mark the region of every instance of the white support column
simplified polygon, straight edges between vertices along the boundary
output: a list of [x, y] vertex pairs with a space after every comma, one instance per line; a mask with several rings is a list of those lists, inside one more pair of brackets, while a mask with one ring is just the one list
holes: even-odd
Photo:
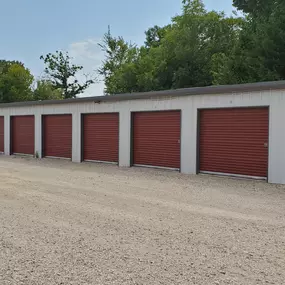
[[42, 118], [41, 114], [36, 113], [35, 116], [35, 150], [35, 154], [37, 154], [40, 159], [42, 156]]
[[74, 112], [72, 115], [72, 161], [80, 163], [81, 161], [81, 116], [80, 112]]
[[119, 123], [119, 166], [124, 167], [130, 167], [130, 151], [131, 146], [130, 142], [131, 138], [131, 114], [129, 110], [122, 110], [121, 112], [120, 110]]
[[271, 105], [269, 113], [270, 117], [269, 124], [269, 148], [268, 181], [271, 183], [276, 183], [285, 184], [285, 126], [284, 122], [285, 116], [283, 104], [276, 103]]
[[197, 141], [197, 109], [193, 105], [188, 103], [182, 110], [181, 129], [181, 173], [186, 174], [196, 174], [196, 163], [197, 157], [196, 153], [197, 145], [196, 147]]
[[10, 115], [8, 114], [7, 113], [4, 117], [4, 154], [6, 155], [10, 155]]

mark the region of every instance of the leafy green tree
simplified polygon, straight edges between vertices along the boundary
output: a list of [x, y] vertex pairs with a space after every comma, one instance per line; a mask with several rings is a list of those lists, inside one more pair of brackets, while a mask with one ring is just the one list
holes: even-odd
[[257, 15], [259, 13], [267, 13], [270, 9], [270, 7], [277, 1], [271, 0], [233, 0], [233, 4], [237, 9], [242, 11], [245, 13], [255, 14]]
[[112, 36], [110, 31], [110, 27], [108, 27], [108, 32], [104, 35], [103, 42], [99, 45], [105, 53], [106, 57], [98, 71], [99, 74], [104, 77], [105, 85], [106, 85], [105, 92], [107, 94], [123, 93], [128, 89], [127, 85], [131, 85], [135, 84], [135, 80], [133, 72], [129, 73], [130, 69], [130, 64], [132, 65], [136, 60], [138, 53], [137, 47], [129, 43], [125, 42], [121, 36], [117, 38]]
[[153, 27], [148, 29], [145, 33], [146, 38], [145, 43], [146, 48], [157, 47], [161, 44], [162, 40], [165, 36], [167, 32], [171, 27], [171, 25], [168, 25], [164, 27], [160, 27], [156, 25]]
[[196, 86], [202, 86], [211, 85], [213, 81], [213, 77], [212, 66], [216, 67], [216, 62], [212, 62], [216, 54], [223, 54], [228, 56], [239, 37], [239, 34], [243, 19], [236, 17], [226, 17], [224, 13], [208, 12], [200, 0], [184, 0], [182, 14], [173, 18], [171, 24], [164, 27], [155, 26], [147, 31], [145, 45], [139, 48], [129, 44], [121, 37], [117, 38], [111, 36], [110, 31], [105, 35], [103, 49], [106, 55], [106, 60], [104, 61], [100, 70], [105, 80], [107, 94], [112, 94], [130, 92], [136, 92]]
[[7, 72], [9, 67], [14, 64], [16, 64], [20, 65], [24, 67], [23, 63], [22, 63], [18, 61], [14, 61], [0, 60], [0, 74], [5, 73]]
[[36, 87], [33, 93], [33, 100], [39, 101], [40, 100], [58, 100], [63, 99], [63, 93], [61, 89], [55, 89], [52, 83], [48, 80], [38, 80], [36, 84]]
[[234, 6], [244, 13], [244, 17], [232, 16], [228, 17], [223, 13], [206, 10], [201, 0], [182, 0], [182, 14], [173, 18], [171, 24], [164, 27], [155, 26], [146, 31], [146, 38], [144, 46], [138, 47], [129, 44], [120, 37], [116, 38], [110, 35], [110, 31], [105, 35], [104, 50], [106, 54], [106, 60], [102, 63], [101, 72], [104, 76], [106, 87], [106, 93], [111, 94], [157, 90], [223, 84], [235, 84], [262, 81], [285, 80], [285, 0], [233, 0]]
[[284, 48], [285, 44], [285, 0], [267, 1], [262, 1], [250, 0], [245, 2], [239, 1], [234, 2], [237, 7], [247, 13], [244, 23], [240, 32], [239, 39], [232, 50], [227, 56], [223, 54], [215, 58], [215, 62], [213, 70], [214, 84], [222, 84], [241, 83], [265, 81], [278, 80], [285, 80], [285, 52]]
[[34, 79], [32, 75], [29, 70], [24, 67], [23, 64], [15, 62], [9, 62], [1, 61], [0, 64], [1, 68], [0, 73], [0, 103], [6, 103], [24, 101], [28, 101], [33, 99], [32, 88], [32, 84]]
[[55, 89], [59, 89], [63, 90], [64, 99], [73, 98], [82, 93], [92, 84], [96, 82], [92, 79], [87, 79], [81, 84], [76, 76], [83, 68], [83, 66], [72, 64], [72, 59], [67, 52], [57, 51], [53, 54], [50, 53], [45, 56], [41, 56], [40, 59], [42, 59], [46, 65], [45, 72], [49, 79], [52, 83]]
[[216, 54], [228, 54], [238, 39], [239, 31], [243, 21], [241, 18], [226, 17], [224, 13], [220, 13], [212, 11], [207, 12], [202, 2], [197, 0], [192, 1], [184, 1], [183, 11], [182, 15], [174, 18], [174, 28], [169, 34], [167, 38], [168, 42], [172, 45], [165, 54], [171, 55], [170, 59], [170, 63], [173, 67], [174, 71], [172, 79], [172, 84], [171, 88], [179, 88], [197, 86], [204, 86], [211, 85], [213, 80], [211, 69], [212, 67], [212, 60]]

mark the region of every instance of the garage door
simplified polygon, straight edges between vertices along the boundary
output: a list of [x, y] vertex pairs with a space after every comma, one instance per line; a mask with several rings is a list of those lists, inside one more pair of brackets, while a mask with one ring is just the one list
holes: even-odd
[[200, 110], [200, 172], [212, 172], [260, 177], [267, 177], [268, 163], [268, 144], [269, 122], [269, 112], [268, 108], [238, 108], [234, 109]]
[[134, 165], [156, 166], [179, 169], [180, 167], [180, 125], [181, 118], [180, 111], [163, 111], [161, 112], [141, 112], [133, 113], [133, 161]]
[[11, 119], [11, 153], [18, 154], [27, 154], [34, 155], [35, 151], [34, 143], [35, 141], [35, 131], [34, 116], [30, 115], [32, 116], [12, 116]]
[[43, 156], [47, 157], [70, 158], [72, 157], [72, 115], [44, 115], [43, 118], [43, 132], [44, 136], [43, 151]]
[[0, 153], [2, 152], [3, 154], [4, 150], [4, 116], [0, 116]]
[[119, 135], [119, 113], [105, 113], [103, 114], [85, 114], [83, 117], [83, 159], [93, 161], [118, 162]]

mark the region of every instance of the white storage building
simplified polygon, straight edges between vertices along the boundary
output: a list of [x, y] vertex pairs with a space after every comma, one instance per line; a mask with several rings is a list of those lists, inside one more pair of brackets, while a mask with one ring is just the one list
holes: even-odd
[[165, 91], [81, 98], [55, 101], [43, 101], [0, 104], [0, 151], [6, 155], [17, 154], [36, 154], [40, 157], [49, 157], [70, 158], [73, 162], [92, 161], [111, 162], [126, 167], [135, 165], [176, 169], [185, 174], [212, 173], [267, 179], [271, 183], [285, 184], [285, 81], [237, 85], [191, 88]]

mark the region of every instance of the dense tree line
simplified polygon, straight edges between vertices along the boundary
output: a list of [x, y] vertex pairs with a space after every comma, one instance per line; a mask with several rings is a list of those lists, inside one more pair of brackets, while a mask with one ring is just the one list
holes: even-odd
[[[285, 0], [233, 0], [233, 6], [240, 12], [228, 17], [224, 12], [207, 11], [204, 6], [202, 0], [182, 0], [182, 10], [181, 14], [172, 18], [171, 23], [162, 27], [156, 26], [152, 27], [145, 32], [145, 43], [141, 46], [131, 44], [121, 37], [114, 37], [109, 29], [100, 45], [105, 54], [105, 58], [98, 72], [104, 79], [106, 94], [113, 94], [203, 86], [226, 84], [232, 84], [285, 79]], [[0, 103], [33, 100], [60, 99], [74, 98], [85, 91], [95, 80], [86, 78], [84, 82], [77, 81], [77, 75], [84, 67], [73, 64], [68, 53], [58, 51], [41, 57], [46, 66], [44, 78], [36, 80], [29, 70], [21, 62], [0, 60]]]
[[207, 11], [201, 0], [183, 0], [181, 15], [174, 17], [169, 25], [162, 27], [155, 26], [146, 31], [146, 37], [144, 45], [138, 46], [129, 43], [121, 37], [115, 37], [111, 35], [110, 30], [106, 33], [102, 44], [100, 45], [105, 52], [105, 59], [99, 71], [104, 78], [106, 86], [105, 94], [111, 94], [180, 88], [224, 84], [231, 84], [285, 79], [285, 0], [234, 0], [233, 5], [241, 12], [227, 17], [223, 12]]
[[84, 68], [82, 66], [74, 65], [68, 53], [58, 51], [55, 53], [40, 57], [46, 65], [44, 78], [35, 80], [29, 69], [26, 68], [23, 63], [16, 61], [12, 61], [0, 60], [0, 103], [6, 103], [23, 101], [44, 100], [49, 100], [53, 99], [56, 100], [74, 98], [79, 94], [85, 92], [83, 91], [95, 82], [91, 79], [85, 79], [87, 80], [80, 84], [75, 75]]

